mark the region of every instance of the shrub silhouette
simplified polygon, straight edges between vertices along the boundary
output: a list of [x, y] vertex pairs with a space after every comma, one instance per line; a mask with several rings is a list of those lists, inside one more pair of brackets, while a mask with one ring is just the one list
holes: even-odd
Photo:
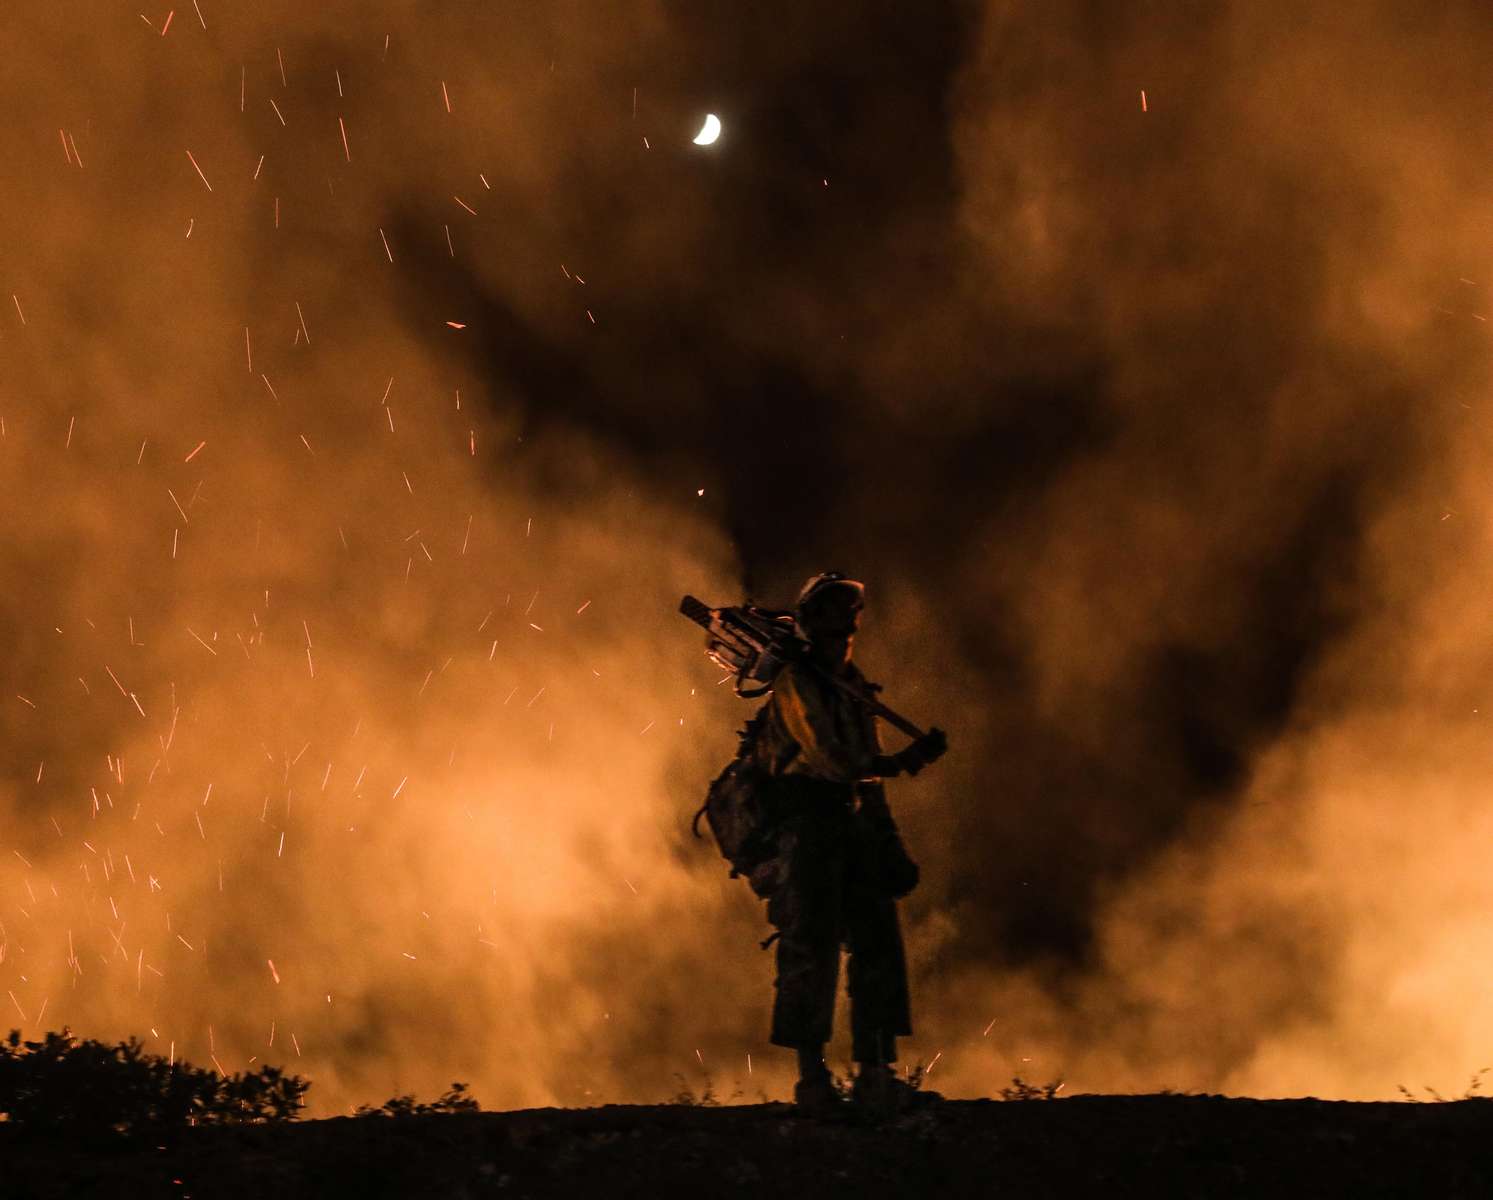
[[999, 1091], [999, 1098], [1004, 1101], [1055, 1100], [1066, 1085], [1061, 1079], [1042, 1084], [1033, 1084], [1024, 1080], [1019, 1076], [1014, 1076], [1010, 1085], [1002, 1087]]
[[160, 1055], [148, 1053], [137, 1039], [110, 1045], [93, 1040], [77, 1041], [66, 1029], [47, 1033], [42, 1041], [22, 1041], [18, 1030], [0, 1044], [0, 1120], [33, 1131], [69, 1135], [130, 1135], [167, 1132], [194, 1124], [275, 1123], [293, 1120], [302, 1108], [309, 1081], [271, 1066], [227, 1076], [183, 1062], [172, 1064]]
[[467, 1094], [467, 1083], [454, 1081], [450, 1089], [433, 1102], [417, 1102], [413, 1094], [392, 1097], [381, 1106], [360, 1105], [353, 1111], [355, 1117], [403, 1117], [433, 1114], [480, 1111], [480, 1103], [473, 1097]]

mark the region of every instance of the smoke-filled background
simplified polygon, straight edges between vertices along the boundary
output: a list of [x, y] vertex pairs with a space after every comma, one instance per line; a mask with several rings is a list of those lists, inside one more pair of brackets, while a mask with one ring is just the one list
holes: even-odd
[[[900, 709], [950, 730], [950, 756], [892, 799], [925, 881], [904, 908], [913, 960], [917, 1058], [947, 1094], [986, 1095], [1017, 1073], [1083, 1090], [1173, 1088], [1382, 1097], [1402, 1082], [1455, 1088], [1490, 1055], [1490, 624], [1493, 444], [1488, 397], [1493, 32], [1479, 6], [1018, 3], [830, 6], [609, 3], [188, 4], [175, 10], [65, 4], [8, 9], [0, 150], [0, 492], [3, 515], [0, 999], [15, 1027], [123, 1038], [230, 1071], [273, 1060], [313, 1077], [319, 1112], [466, 1079], [488, 1107], [658, 1099], [686, 1081], [781, 1095], [787, 1057], [765, 1045], [771, 971], [759, 906], [686, 824], [750, 708], [730, 695], [675, 609], [681, 593], [786, 604], [805, 575], [838, 566], [870, 585], [859, 658]], [[707, 110], [725, 121], [717, 146], [689, 143]]]

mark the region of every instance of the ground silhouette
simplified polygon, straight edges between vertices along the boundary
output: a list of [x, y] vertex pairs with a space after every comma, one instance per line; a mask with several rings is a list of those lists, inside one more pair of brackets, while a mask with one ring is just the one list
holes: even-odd
[[135, 1039], [111, 1045], [72, 1037], [66, 1030], [32, 1041], [0, 1039], [0, 1200], [95, 1197], [457, 1197], [698, 1196], [790, 1198], [1025, 1195], [1168, 1196], [1493, 1196], [1493, 1103], [1479, 1095], [1484, 1073], [1475, 1074], [1462, 1100], [1447, 1101], [1431, 1090], [1395, 1103], [1245, 1099], [1179, 1094], [1062, 1097], [1061, 1085], [1014, 1080], [993, 1099], [944, 1101], [925, 1096], [908, 1112], [878, 1119], [850, 1103], [831, 1118], [809, 1119], [785, 1103], [721, 1104], [709, 1083], [698, 1093], [684, 1079], [672, 1104], [483, 1113], [461, 1082], [429, 1103], [404, 1094], [341, 1118], [298, 1121], [310, 1082], [270, 1066], [232, 1075], [153, 1054]]
[[67, 1197], [370, 1197], [752, 1197], [756, 1198], [1046, 1196], [1390, 1196], [1485, 1197], [1493, 1194], [1493, 1105], [1484, 1099], [1422, 1104], [1233, 1099], [1211, 1096], [1078, 1096], [1050, 1101], [945, 1101], [883, 1123], [802, 1120], [786, 1104], [613, 1106], [582, 1110], [410, 1113], [269, 1124], [199, 1126], [143, 1141], [81, 1143], [0, 1124], [0, 1194], [8, 1199]]

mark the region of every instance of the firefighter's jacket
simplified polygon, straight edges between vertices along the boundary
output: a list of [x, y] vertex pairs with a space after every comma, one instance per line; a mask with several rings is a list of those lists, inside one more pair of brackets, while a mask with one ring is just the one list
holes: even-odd
[[[768, 771], [777, 776], [801, 776], [832, 783], [855, 784], [874, 775], [874, 759], [882, 752], [875, 716], [824, 679], [817, 670], [805, 663], [792, 663], [784, 667], [774, 681], [768, 736]], [[845, 665], [844, 679], [865, 688], [864, 678], [854, 664]]]

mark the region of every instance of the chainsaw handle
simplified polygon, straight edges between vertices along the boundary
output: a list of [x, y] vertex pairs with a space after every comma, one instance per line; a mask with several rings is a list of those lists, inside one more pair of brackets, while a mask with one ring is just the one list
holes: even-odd
[[924, 732], [916, 725], [870, 695], [862, 691], [841, 678], [819, 671], [820, 676], [844, 693], [867, 708], [871, 712], [880, 717], [899, 731], [915, 741], [925, 736]]

